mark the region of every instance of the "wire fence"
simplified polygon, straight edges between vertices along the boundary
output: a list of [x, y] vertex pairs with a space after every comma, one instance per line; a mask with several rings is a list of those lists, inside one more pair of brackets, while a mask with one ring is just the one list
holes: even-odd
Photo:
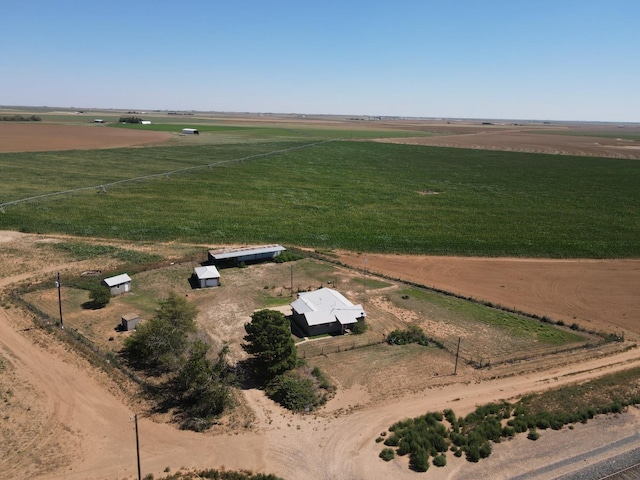
[[301, 342], [296, 345], [297, 349], [297, 354], [299, 358], [307, 358], [324, 355], [337, 353], [381, 344], [386, 341], [383, 337], [376, 339], [369, 336], [357, 335], [347, 335], [345, 336], [339, 336], [308, 340]]
[[186, 167], [165, 172], [133, 177], [112, 182], [96, 185], [48, 193], [0, 203], [0, 212], [4, 213], [4, 208], [10, 206], [25, 202], [74, 193], [86, 191], [93, 191], [106, 192], [108, 188], [130, 182], [142, 181], [157, 178], [167, 178], [172, 175], [207, 168], [212, 168], [226, 164], [235, 163], [289, 153], [289, 152], [312, 147], [331, 142], [339, 141], [342, 139], [330, 139], [303, 145], [300, 145], [283, 149], [231, 159], [223, 160], [216, 162]]
[[[530, 349], [499, 353], [499, 352], [490, 353], [483, 349], [467, 342], [462, 342], [458, 356], [460, 360], [476, 368], [483, 368], [522, 361], [532, 360], [561, 353], [566, 353], [584, 349], [589, 349], [601, 346], [607, 341], [603, 338], [593, 338], [587, 341], [555, 346], [541, 347], [534, 347]], [[386, 336], [374, 337], [367, 335], [347, 335], [345, 336], [332, 336], [302, 341], [296, 345], [298, 358], [308, 358], [353, 350], [386, 343]], [[439, 341], [444, 346], [444, 350], [455, 356], [458, 348], [458, 339]]]

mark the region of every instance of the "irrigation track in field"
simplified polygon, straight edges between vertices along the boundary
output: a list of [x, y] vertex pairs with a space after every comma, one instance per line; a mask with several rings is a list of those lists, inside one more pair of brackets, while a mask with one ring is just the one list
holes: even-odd
[[321, 141], [274, 151], [251, 155], [244, 157], [231, 159], [210, 163], [182, 168], [166, 172], [152, 174], [140, 176], [119, 180], [114, 182], [49, 193], [25, 198], [6, 202], [0, 204], [0, 212], [4, 213], [4, 207], [10, 206], [20, 203], [49, 197], [90, 190], [100, 189], [100, 191], [106, 192], [106, 188], [125, 183], [163, 177], [168, 177], [174, 174], [206, 168], [211, 168], [225, 164], [233, 163], [269, 157], [274, 155], [285, 154], [293, 151], [312, 147], [326, 143], [338, 141], [343, 139], [330, 139]]

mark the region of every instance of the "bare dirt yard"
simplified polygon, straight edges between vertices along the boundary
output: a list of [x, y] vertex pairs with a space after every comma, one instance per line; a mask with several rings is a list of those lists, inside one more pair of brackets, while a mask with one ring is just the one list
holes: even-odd
[[0, 122], [0, 153], [36, 151], [83, 150], [109, 148], [149, 146], [162, 143], [172, 138], [172, 134], [168, 132], [130, 130], [115, 128], [109, 128], [104, 125], [88, 125], [84, 126], [42, 123], [14, 123]]
[[[0, 434], [0, 470], [3, 478], [28, 479], [134, 479], [136, 474], [135, 435], [131, 414], [139, 413], [140, 445], [143, 474], [153, 473], [156, 478], [179, 469], [221, 467], [274, 473], [288, 479], [415, 479], [417, 474], [409, 470], [404, 456], [386, 464], [377, 457], [381, 447], [373, 440], [396, 420], [450, 407], [462, 415], [489, 401], [517, 398], [524, 394], [640, 365], [639, 349], [593, 352], [587, 356], [576, 353], [487, 370], [461, 365], [456, 376], [449, 375], [455, 359], [447, 353], [410, 348], [403, 351], [380, 345], [316, 357], [312, 359], [338, 384], [338, 393], [323, 409], [308, 415], [293, 415], [272, 402], [259, 389], [240, 392], [244, 420], [206, 434], [183, 431], [148, 412], [146, 404], [126, 378], [110, 376], [90, 364], [55, 337], [33, 327], [31, 315], [11, 304], [3, 294], [0, 306]], [[640, 447], [640, 413], [635, 409], [616, 417], [606, 417], [559, 432], [545, 432], [537, 443], [521, 437], [496, 446], [490, 458], [474, 465], [448, 455], [448, 466], [440, 470], [433, 467], [423, 476], [434, 479], [485, 478], [553, 478], [629, 449]], [[495, 301], [517, 301], [533, 292], [549, 292], [568, 281], [568, 294], [590, 290], [609, 282], [600, 278], [603, 269], [599, 262], [585, 262], [577, 276], [570, 262], [558, 262], [527, 277], [526, 270], [506, 281], [497, 273], [482, 275], [493, 270], [473, 259], [465, 269], [462, 258], [453, 275], [442, 259], [430, 259], [442, 267], [416, 269], [415, 261], [402, 267], [393, 264], [397, 256], [386, 258], [367, 255], [367, 268], [374, 272], [386, 265], [384, 273], [443, 288], [457, 286], [461, 294], [483, 293], [477, 283], [493, 284], [496, 277], [502, 278], [491, 290], [508, 293]], [[15, 282], [39, 280], [59, 269], [77, 272], [97, 266], [86, 261], [76, 262], [49, 247], [61, 237], [0, 232], [0, 285], [4, 292]], [[256, 298], [279, 295], [288, 278], [286, 267], [275, 281], [267, 265], [250, 272], [259, 276]], [[321, 270], [306, 273], [351, 289], [351, 295], [358, 297], [358, 277], [352, 284], [347, 271]], [[597, 312], [610, 306], [588, 301], [576, 315], [580, 324], [583, 315], [607, 328], [607, 318]], [[143, 283], [152, 284], [184, 276], [183, 266], [168, 266], [167, 271], [149, 272]], [[612, 269], [612, 275], [628, 275], [627, 284], [637, 279], [637, 264], [626, 261]], [[537, 304], [563, 311], [565, 299], [541, 293]], [[203, 315], [199, 321], [219, 329], [232, 327], [229, 320]], [[184, 289], [191, 300], [202, 306], [206, 293]], [[250, 304], [217, 302], [221, 310], [241, 310]], [[366, 283], [367, 290], [388, 292], [389, 285]], [[362, 266], [362, 257], [344, 252], [342, 258]], [[164, 245], [153, 250], [180, 251], [179, 245]], [[638, 318], [637, 303], [630, 303], [628, 315]], [[505, 274], [517, 268], [505, 259], [502, 269]], [[149, 245], [122, 244], [122, 247], [149, 249]], [[246, 282], [240, 274], [231, 284]], [[77, 328], [90, 328], [90, 318]], [[459, 287], [456, 278], [470, 278]], [[517, 279], [521, 292], [513, 291]], [[296, 273], [306, 283], [303, 271]], [[629, 332], [638, 332], [630, 322]], [[564, 264], [570, 269], [562, 275]]]

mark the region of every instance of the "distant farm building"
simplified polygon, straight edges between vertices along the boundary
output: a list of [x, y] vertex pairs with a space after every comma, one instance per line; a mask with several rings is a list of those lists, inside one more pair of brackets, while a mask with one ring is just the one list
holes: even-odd
[[141, 123], [139, 124], [146, 125], [150, 125], [152, 122], [148, 120], [143, 120], [139, 122]]
[[105, 120], [101, 119], [94, 119], [94, 123], [97, 123], [102, 124], [106, 123]]
[[254, 263], [267, 260], [274, 259], [287, 249], [279, 245], [267, 245], [267, 246], [214, 250], [209, 251], [209, 262], [219, 265], [234, 265], [242, 263]]
[[220, 285], [220, 275], [218, 271], [215, 266], [208, 265], [194, 268], [194, 274], [196, 277], [198, 284], [200, 288], [214, 287]]
[[112, 277], [106, 278], [102, 281], [110, 290], [112, 296], [128, 292], [131, 290], [131, 279], [126, 273]]
[[298, 298], [291, 304], [293, 315], [293, 321], [309, 336], [327, 334], [344, 333], [346, 329], [352, 328], [357, 322], [365, 320], [366, 315], [361, 304], [355, 305], [337, 291], [329, 288], [322, 288], [311, 292], [302, 292], [298, 294]]
[[182, 130], [182, 134], [191, 135], [191, 134], [195, 135], [199, 135], [199, 133], [198, 129], [190, 128], [183, 128]]
[[136, 328], [136, 326], [140, 323], [140, 319], [139, 315], [134, 313], [130, 313], [122, 316], [121, 319], [121, 324], [120, 326], [122, 331], [130, 331]]

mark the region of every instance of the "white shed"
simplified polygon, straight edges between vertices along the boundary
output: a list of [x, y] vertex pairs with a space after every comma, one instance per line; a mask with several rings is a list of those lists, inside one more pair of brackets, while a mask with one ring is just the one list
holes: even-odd
[[220, 275], [216, 267], [208, 265], [210, 266], [194, 267], [194, 273], [198, 281], [200, 288], [212, 287], [220, 285]]
[[117, 295], [123, 293], [129, 292], [131, 289], [131, 278], [125, 273], [117, 276], [106, 278], [102, 282], [110, 289], [111, 295]]
[[199, 135], [199, 133], [198, 129], [192, 128], [183, 128], [182, 130], [182, 134], [190, 134]]

